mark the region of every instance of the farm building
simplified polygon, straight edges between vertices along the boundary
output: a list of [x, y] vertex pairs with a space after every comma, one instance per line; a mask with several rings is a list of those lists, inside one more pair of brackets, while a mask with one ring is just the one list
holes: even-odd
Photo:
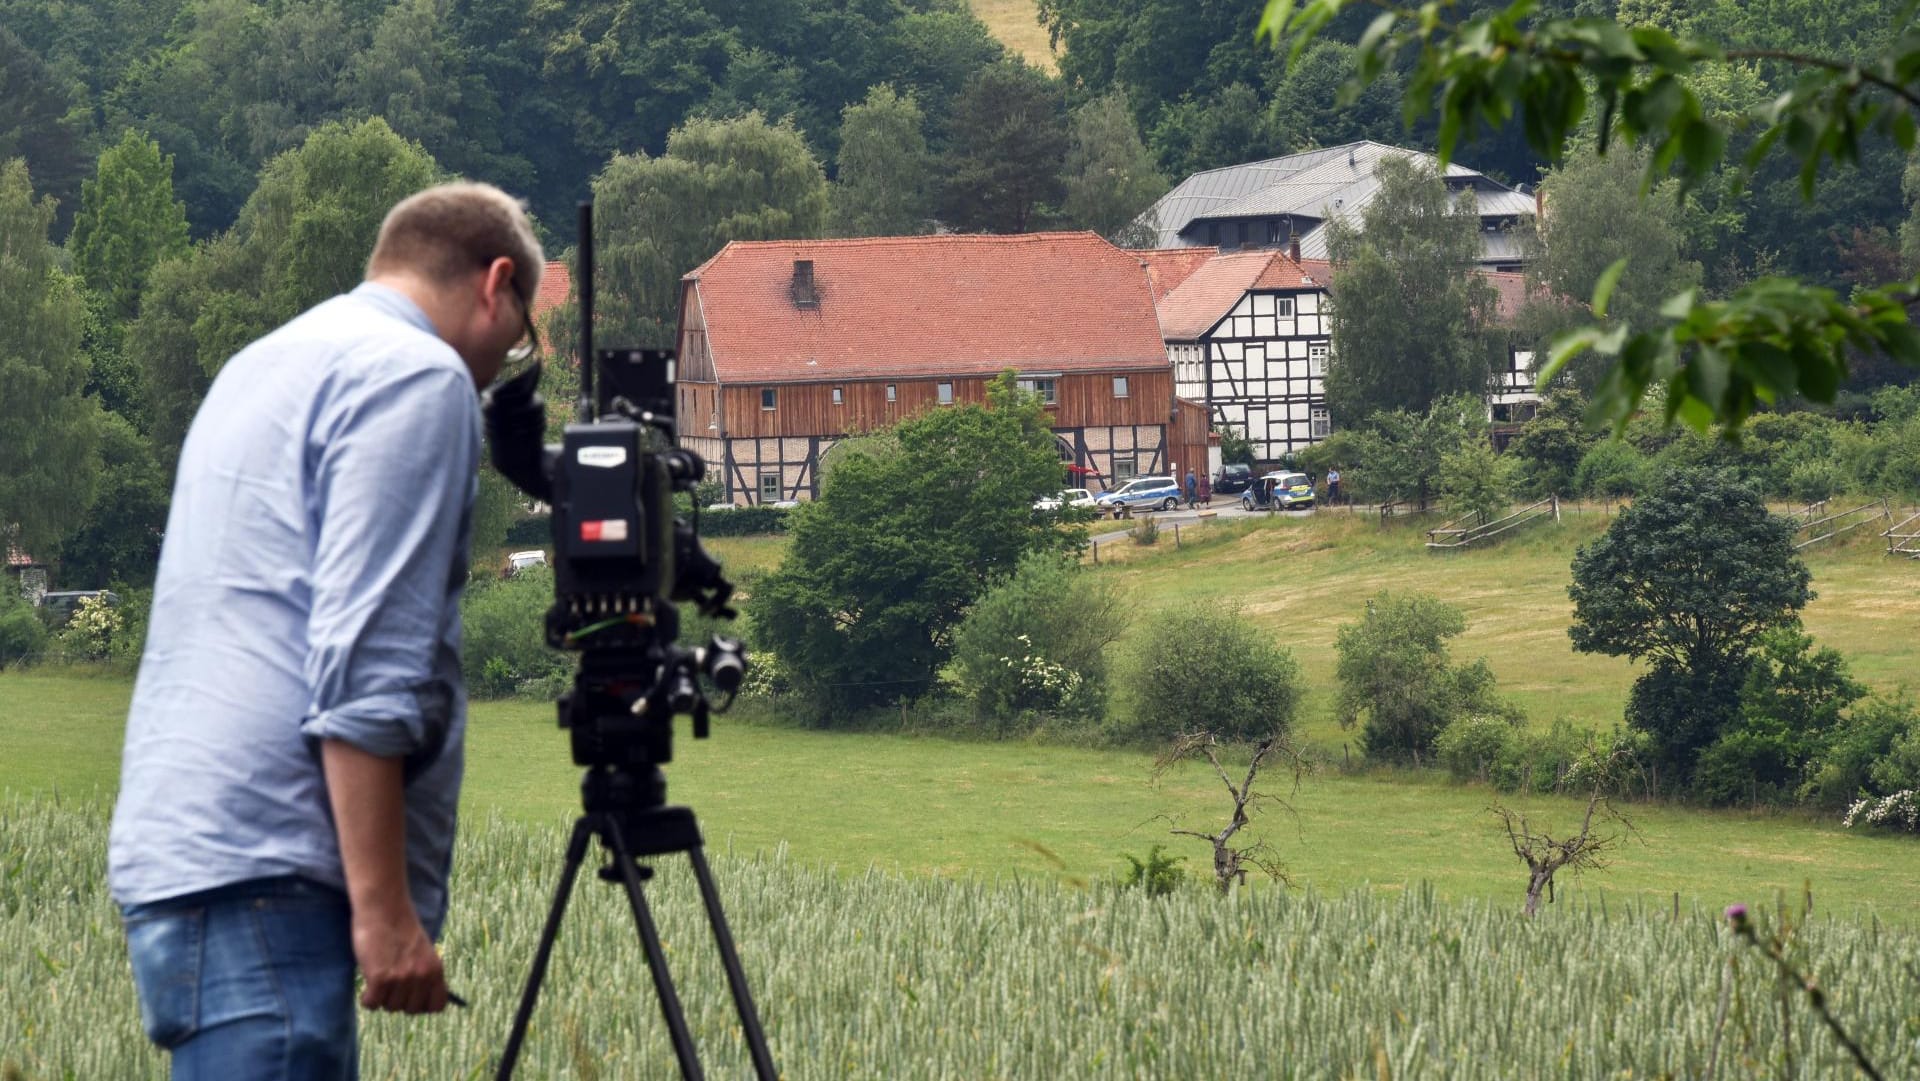
[[1046, 403], [1063, 466], [1109, 487], [1131, 477], [1206, 466], [1207, 421], [1203, 405], [1177, 400], [1155, 309], [1156, 286], [1149, 262], [1089, 232], [733, 242], [683, 278], [678, 340], [681, 442], [707, 459], [731, 502], [751, 504], [816, 496], [822, 460], [843, 439], [927, 409], [984, 400], [987, 383], [1008, 367]]
[[[1436, 169], [1439, 162], [1431, 154], [1364, 141], [1196, 173], [1182, 181], [1145, 212], [1137, 223], [1157, 248], [1212, 246], [1223, 250], [1298, 245], [1299, 259], [1326, 260], [1328, 223], [1339, 218], [1357, 226], [1360, 213], [1380, 190], [1373, 174], [1378, 161], [1394, 156], [1415, 158]], [[1449, 164], [1441, 175], [1455, 198], [1471, 190], [1482, 222], [1483, 266], [1491, 270], [1519, 270], [1525, 259], [1511, 226], [1538, 211], [1534, 199], [1457, 162]]]

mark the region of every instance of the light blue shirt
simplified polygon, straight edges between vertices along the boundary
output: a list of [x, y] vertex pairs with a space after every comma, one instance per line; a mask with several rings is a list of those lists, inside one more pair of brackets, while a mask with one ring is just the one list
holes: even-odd
[[295, 874], [344, 888], [342, 865], [319, 757], [320, 740], [340, 740], [380, 756], [407, 757], [406, 846], [411, 898], [431, 935], [442, 925], [463, 758], [466, 694], [459, 669], [461, 597], [481, 438], [477, 396], [469, 370], [412, 301], [390, 288], [367, 284], [319, 305], [239, 352], [216, 377], [183, 445], [124, 747], [121, 786], [109, 838], [111, 894], [122, 904], [140, 904], [256, 878]]

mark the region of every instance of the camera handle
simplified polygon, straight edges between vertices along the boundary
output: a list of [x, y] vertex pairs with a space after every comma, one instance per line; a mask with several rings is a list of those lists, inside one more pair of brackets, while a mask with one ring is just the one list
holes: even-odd
[[639, 867], [636, 857], [686, 852], [692, 865], [759, 1081], [777, 1081], [777, 1075], [704, 851], [703, 839], [691, 808], [681, 806], [634, 806], [658, 790], [659, 779], [637, 778], [618, 766], [589, 769], [583, 784], [586, 812], [576, 820], [567, 849], [563, 873], [547, 917], [534, 960], [495, 1079], [506, 1081], [512, 1076], [571, 893], [591, 839], [597, 836], [613, 862], [598, 872], [603, 879], [623, 883], [683, 1078], [700, 1081], [704, 1076], [641, 884], [652, 869]]

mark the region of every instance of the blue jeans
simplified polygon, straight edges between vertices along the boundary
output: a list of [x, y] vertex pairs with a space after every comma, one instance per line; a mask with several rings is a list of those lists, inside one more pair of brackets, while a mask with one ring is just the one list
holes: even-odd
[[355, 979], [348, 901], [340, 891], [292, 876], [256, 880], [124, 909], [123, 917], [145, 1034], [171, 1054], [173, 1081], [355, 1081], [358, 1076]]

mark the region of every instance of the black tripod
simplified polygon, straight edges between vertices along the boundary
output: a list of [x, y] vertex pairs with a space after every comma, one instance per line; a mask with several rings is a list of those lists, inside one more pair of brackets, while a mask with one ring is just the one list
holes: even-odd
[[576, 821], [567, 850], [563, 874], [551, 906], [496, 1078], [505, 1081], [512, 1075], [570, 895], [592, 836], [597, 836], [613, 862], [599, 870], [600, 878], [623, 883], [683, 1078], [696, 1081], [704, 1076], [666, 963], [660, 939], [640, 886], [653, 872], [638, 865], [635, 858], [685, 851], [692, 864], [759, 1081], [776, 1081], [777, 1075], [705, 855], [700, 831], [691, 808], [664, 805], [664, 780], [658, 766], [644, 766], [645, 774], [617, 766], [595, 766], [582, 779], [584, 813]]

